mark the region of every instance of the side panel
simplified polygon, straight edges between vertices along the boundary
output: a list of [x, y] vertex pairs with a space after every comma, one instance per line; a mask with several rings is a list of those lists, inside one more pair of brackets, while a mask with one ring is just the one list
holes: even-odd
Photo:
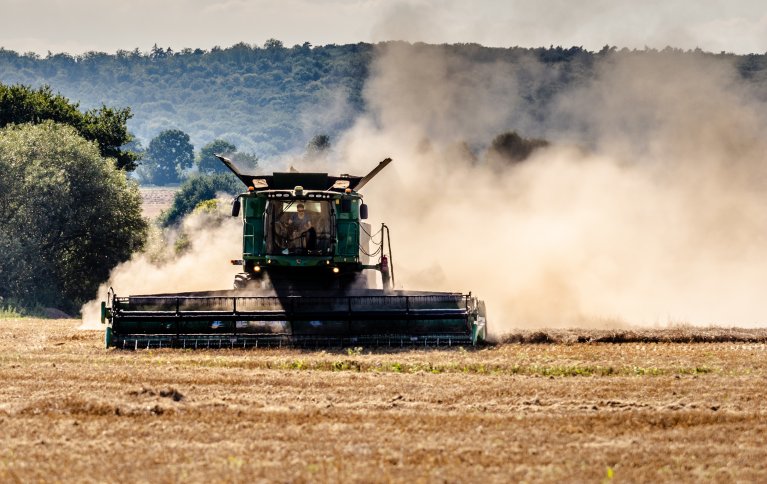
[[335, 201], [337, 228], [337, 242], [336, 255], [343, 257], [359, 257], [360, 232], [359, 225], [359, 199], [354, 199], [348, 200], [349, 204], [345, 208], [341, 200], [336, 199]]
[[337, 254], [339, 256], [348, 256], [357, 257], [359, 250], [359, 224], [355, 221], [338, 220], [338, 224], [337, 239], [338, 237]]
[[264, 255], [264, 226], [263, 219], [266, 200], [262, 198], [250, 197], [243, 197], [243, 213], [244, 217], [243, 222], [243, 255], [261, 256]]

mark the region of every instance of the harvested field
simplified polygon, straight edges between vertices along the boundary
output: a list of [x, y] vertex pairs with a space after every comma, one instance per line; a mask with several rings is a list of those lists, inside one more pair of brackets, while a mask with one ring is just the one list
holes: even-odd
[[477, 349], [378, 351], [357, 348], [323, 351], [277, 350], [180, 350], [124, 351], [103, 349], [100, 332], [77, 330], [78, 320], [0, 320], [0, 482], [57, 481], [329, 481], [600, 481], [610, 477], [625, 481], [767, 481], [767, 348], [763, 330], [729, 330], [715, 338], [700, 336], [681, 343], [659, 329], [638, 342], [616, 344], [585, 337], [593, 332], [544, 332], [549, 338], [508, 335], [511, 343]]
[[145, 187], [141, 186], [140, 191], [142, 202], [142, 213], [145, 218], [153, 219], [160, 215], [162, 211], [167, 210], [171, 205], [175, 194], [178, 190], [178, 187]]

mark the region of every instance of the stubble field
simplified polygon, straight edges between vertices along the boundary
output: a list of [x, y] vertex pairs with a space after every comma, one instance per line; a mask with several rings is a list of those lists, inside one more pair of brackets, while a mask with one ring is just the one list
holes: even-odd
[[474, 349], [380, 351], [356, 348], [322, 351], [281, 350], [125, 351], [103, 349], [101, 332], [79, 330], [77, 320], [0, 319], [0, 482], [60, 481], [65, 482], [291, 481], [430, 482], [589, 481], [767, 481], [767, 346], [763, 330], [737, 332], [695, 343], [663, 342], [664, 338], [638, 338], [629, 343], [608, 343], [577, 332], [521, 334], [509, 338], [516, 342]]
[[142, 202], [142, 213], [145, 218], [153, 219], [160, 215], [163, 211], [168, 209], [171, 205], [176, 192], [178, 191], [178, 187], [145, 187], [141, 186], [140, 191]]

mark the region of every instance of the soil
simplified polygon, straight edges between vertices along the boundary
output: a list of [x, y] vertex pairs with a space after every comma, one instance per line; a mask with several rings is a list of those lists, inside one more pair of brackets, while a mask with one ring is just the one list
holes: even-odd
[[101, 331], [80, 331], [76, 320], [0, 319], [0, 481], [163, 482], [343, 481], [347, 482], [520, 481], [767, 481], [767, 344], [736, 339], [726, 342], [600, 342], [575, 338], [562, 342], [517, 342], [484, 347], [402, 351], [355, 348], [320, 351], [282, 350], [104, 350]]

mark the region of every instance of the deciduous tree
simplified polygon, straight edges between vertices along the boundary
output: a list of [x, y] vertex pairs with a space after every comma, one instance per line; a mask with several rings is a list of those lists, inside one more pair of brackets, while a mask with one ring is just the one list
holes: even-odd
[[199, 171], [204, 174], [219, 173], [223, 173], [229, 171], [214, 154], [220, 154], [228, 156], [233, 154], [237, 148], [233, 144], [221, 139], [216, 139], [201, 148], [197, 162]]
[[133, 139], [127, 128], [127, 122], [132, 116], [129, 108], [115, 109], [104, 106], [100, 108], [81, 112], [78, 103], [73, 103], [59, 94], [54, 94], [48, 85], [35, 89], [22, 85], [7, 86], [0, 83], [0, 128], [9, 124], [40, 123], [47, 120], [72, 126], [85, 139], [96, 142], [102, 156], [115, 158], [118, 169], [135, 170], [138, 155], [121, 147]]
[[102, 157], [97, 144], [82, 138], [74, 127], [46, 121], [38, 124], [15, 125], [0, 129], [0, 263], [0, 297], [24, 306], [38, 305], [55, 307], [74, 313], [82, 303], [93, 297], [100, 283], [106, 280], [112, 268], [126, 260], [144, 244], [147, 226], [141, 215], [141, 202], [137, 186], [128, 180], [124, 171], [117, 169], [113, 159]]
[[528, 158], [532, 153], [536, 149], [548, 146], [549, 142], [543, 139], [531, 138], [524, 138], [514, 131], [509, 131], [496, 136], [493, 140], [489, 152], [489, 156], [493, 159], [502, 160], [506, 162], [521, 162]]
[[184, 216], [190, 213], [202, 202], [217, 198], [217, 194], [235, 195], [245, 191], [245, 187], [240, 180], [232, 174], [220, 173], [221, 174], [193, 176], [182, 184], [179, 191], [175, 195], [171, 208], [164, 214], [163, 225], [167, 226], [178, 224]]
[[192, 167], [194, 156], [194, 152], [189, 135], [178, 129], [164, 130], [156, 137], [151, 140], [145, 154], [144, 159], [150, 182], [160, 185], [178, 183], [185, 171]]

